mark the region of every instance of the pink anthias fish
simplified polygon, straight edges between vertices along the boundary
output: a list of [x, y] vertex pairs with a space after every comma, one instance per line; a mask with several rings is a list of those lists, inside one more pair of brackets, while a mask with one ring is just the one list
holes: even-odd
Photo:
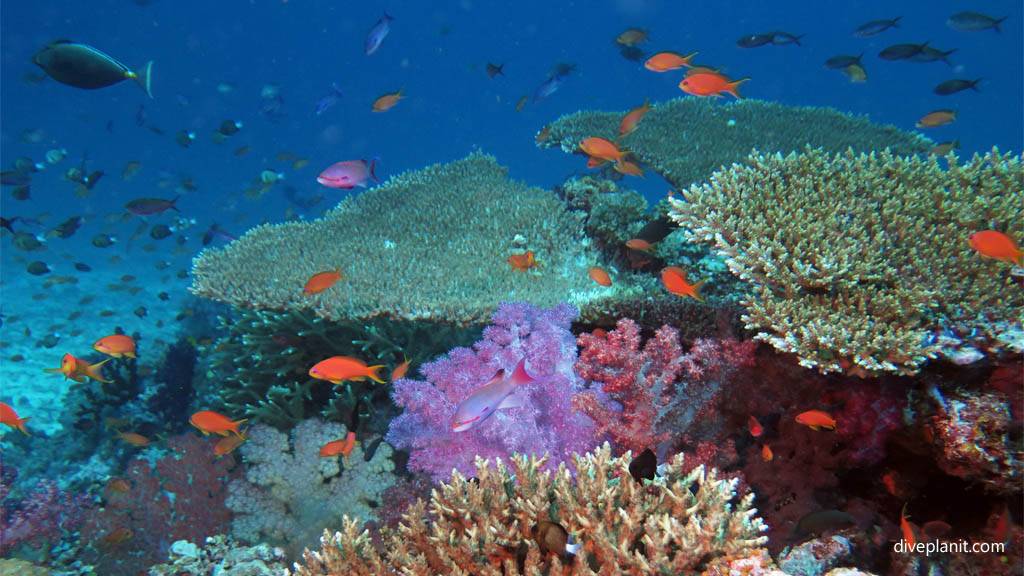
[[499, 370], [488, 382], [476, 390], [460, 403], [452, 420], [452, 432], [458, 432], [467, 431], [479, 425], [499, 409], [517, 407], [521, 405], [520, 400], [511, 395], [519, 386], [535, 381], [527, 373], [525, 369], [525, 357], [519, 362], [512, 374], [506, 378], [504, 369]]
[[369, 163], [364, 159], [353, 161], [344, 161], [333, 164], [318, 175], [317, 182], [327, 187], [343, 189], [351, 189], [357, 186], [367, 188], [367, 182], [371, 177], [375, 183], [380, 183], [374, 173], [374, 169], [377, 158], [373, 158]]

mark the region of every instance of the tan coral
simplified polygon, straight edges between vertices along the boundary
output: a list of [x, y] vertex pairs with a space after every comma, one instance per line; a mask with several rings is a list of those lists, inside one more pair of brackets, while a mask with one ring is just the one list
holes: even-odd
[[965, 242], [971, 232], [998, 225], [1018, 240], [1024, 233], [1019, 209], [1024, 198], [1024, 173], [1020, 158], [993, 152], [960, 165], [952, 155], [950, 169], [942, 169], [937, 158], [899, 157], [888, 151], [857, 155], [850, 151], [832, 156], [820, 150], [786, 156], [751, 154], [746, 165], [734, 165], [715, 174], [709, 183], [684, 191], [685, 199], [671, 199], [670, 216], [683, 226], [692, 240], [709, 243], [726, 258], [730, 271], [753, 286], [754, 295], [744, 301], [747, 327], [761, 331], [756, 337], [799, 357], [802, 364], [824, 372], [845, 371], [861, 375], [885, 372], [911, 374], [940, 351], [935, 335], [959, 333], [965, 343], [997, 350], [1003, 346], [1000, 331], [1019, 328], [1024, 301], [1020, 288], [1010, 281], [1008, 264], [981, 258]]
[[[551, 306], [571, 295], [573, 303], [581, 307], [608, 299], [586, 276], [596, 257], [583, 241], [582, 216], [568, 210], [553, 193], [507, 179], [507, 171], [491, 157], [477, 152], [460, 161], [401, 174], [378, 187], [347, 198], [324, 217], [314, 221], [261, 225], [223, 248], [205, 250], [193, 261], [193, 292], [201, 296], [246, 307], [281, 310], [311, 310], [321, 317], [333, 320], [378, 317], [471, 324], [485, 323], [500, 302], [512, 299], [528, 301], [539, 306]], [[302, 288], [312, 274], [340, 268], [346, 277], [318, 295], [303, 295]], [[505, 259], [525, 248], [533, 250], [542, 266], [527, 272], [513, 272]]]
[[[699, 573], [699, 567], [718, 557], [746, 555], [764, 544], [766, 527], [751, 506], [754, 494], [736, 495], [737, 479], [722, 479], [714, 469], [697, 468], [683, 472], [681, 456], [672, 460], [655, 480], [642, 486], [629, 475], [630, 453], [614, 459], [607, 443], [593, 452], [575, 458], [575, 479], [564, 464], [553, 474], [541, 468], [546, 458], [515, 456], [509, 467], [499, 459], [496, 464], [477, 458], [478, 479], [468, 480], [455, 471], [451, 480], [434, 491], [429, 506], [421, 501], [411, 507], [397, 533], [386, 534], [385, 549], [374, 549], [368, 530], [360, 531], [356, 520], [346, 519], [339, 533], [325, 533], [320, 552], [307, 552], [293, 574], [297, 576], [470, 574], [539, 574], [544, 566], [553, 574], [623, 574], [636, 576]], [[581, 541], [582, 547], [563, 569], [562, 559], [541, 551], [530, 531], [540, 521], [556, 521]]]

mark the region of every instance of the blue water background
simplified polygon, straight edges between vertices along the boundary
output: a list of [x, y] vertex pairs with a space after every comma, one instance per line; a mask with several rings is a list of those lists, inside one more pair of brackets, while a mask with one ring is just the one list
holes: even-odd
[[[161, 172], [192, 176], [200, 188], [178, 202], [183, 214], [198, 221], [188, 244], [198, 248], [197, 235], [214, 219], [236, 234], [265, 219], [280, 221], [287, 205], [280, 185], [256, 202], [239, 195], [263, 169], [281, 170], [303, 198], [324, 192], [328, 199], [306, 215], [312, 218], [347, 193], [319, 187], [316, 173], [335, 161], [380, 156], [379, 177], [461, 157], [477, 148], [495, 155], [517, 179], [548, 188], [584, 166], [583, 158], [534, 147], [534, 134], [548, 122], [577, 110], [625, 110], [651, 98], [654, 103], [679, 96], [680, 73], [655, 74], [620, 56], [612, 40], [628, 26], [651, 28], [646, 50], [700, 51], [697, 61], [721, 67], [733, 77], [752, 77], [742, 88], [745, 96], [796, 105], [830, 106], [911, 130], [919, 117], [937, 108], [956, 108], [960, 116], [955, 124], [926, 132], [937, 141], [959, 138], [965, 155], [995, 146], [1019, 153], [1022, 147], [1022, 3], [1018, 1], [688, 2], [622, 0], [615, 2], [318, 2], [157, 0], [147, 7], [124, 1], [3, 2], [0, 36], [3, 57], [0, 147], [5, 168], [19, 155], [39, 160], [49, 148], [66, 148], [71, 155], [62, 164], [35, 177], [32, 201], [15, 203], [5, 189], [2, 206], [4, 217], [51, 212], [50, 225], [70, 215], [98, 216], [123, 210], [124, 202], [140, 196], [174, 196], [154, 186]], [[29, 59], [36, 50], [58, 37], [89, 43], [134, 67], [152, 58], [154, 101], [129, 82], [96, 91], [79, 90], [48, 80], [35, 87], [22, 82], [24, 72], [39, 72]], [[951, 68], [942, 63], [881, 62], [876, 53], [892, 43], [927, 41], [941, 49], [957, 48]], [[518, 98], [532, 93], [559, 60], [580, 66], [549, 99], [516, 112]], [[90, 169], [107, 171], [92, 197], [76, 198], [61, 175], [86, 152]], [[945, 24], [951, 13], [969, 9], [1008, 17], [1001, 31], [958, 32]], [[778, 29], [805, 35], [800, 46], [737, 47], [738, 36]], [[863, 53], [869, 81], [852, 85], [842, 73], [821, 65], [830, 55]], [[280, 84], [286, 115], [275, 123], [260, 115], [260, 89], [266, 84]], [[363, 54], [365, 35], [385, 10], [395, 18], [389, 35], [376, 55]], [[852, 30], [869, 20], [903, 15], [900, 27], [870, 38], [855, 38]], [[979, 89], [945, 97], [931, 94], [935, 84], [953, 78], [984, 78]], [[401, 87], [408, 98], [384, 114], [369, 111], [373, 98]], [[655, 200], [665, 194], [668, 184], [654, 175], [627, 181]], [[220, 145], [212, 142], [209, 135], [225, 118], [244, 122], [243, 130]], [[345, 91], [340, 102], [321, 116], [313, 114], [317, 100], [329, 92], [332, 81]], [[299, 172], [273, 157], [283, 151], [310, 158], [310, 165]], [[117, 177], [128, 160], [141, 160], [144, 169], [129, 183]], [[41, 129], [47, 136], [40, 144], [26, 144], [17, 137], [23, 129]], [[181, 128], [197, 132], [197, 141], [186, 150], [172, 139]], [[487, 61], [505, 64], [505, 77], [490, 79], [483, 73]], [[167, 132], [160, 136], [135, 124], [140, 104], [149, 123]], [[101, 224], [90, 221], [75, 239], [84, 244]], [[231, 152], [246, 144], [253, 150], [239, 159]], [[228, 94], [217, 91], [219, 82], [235, 86]]]

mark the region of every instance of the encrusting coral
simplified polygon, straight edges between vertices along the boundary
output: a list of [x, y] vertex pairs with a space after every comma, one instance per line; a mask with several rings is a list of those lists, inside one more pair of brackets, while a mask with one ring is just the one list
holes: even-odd
[[[258, 226], [224, 248], [204, 250], [193, 262], [194, 294], [248, 308], [310, 310], [329, 320], [352, 320], [379, 317], [400, 320], [422, 320], [463, 325], [481, 323], [510, 295], [535, 304], [551, 306], [565, 299], [567, 293], [580, 302], [608, 297], [587, 276], [587, 270], [597, 259], [583, 240], [582, 216], [569, 210], [553, 193], [506, 179], [508, 172], [491, 157], [478, 152], [464, 159], [398, 175], [378, 187], [345, 199], [324, 217], [317, 220]], [[345, 277], [320, 294], [303, 294], [303, 286], [314, 273], [339, 269]], [[524, 271], [513, 271], [506, 258], [532, 250], [540, 267]]]
[[[765, 526], [752, 506], [754, 494], [737, 495], [738, 479], [720, 479], [716, 470], [700, 466], [684, 472], [682, 455], [671, 460], [654, 480], [640, 484], [629, 473], [630, 453], [614, 458], [608, 443], [592, 452], [575, 456], [575, 478], [563, 463], [554, 473], [544, 469], [546, 458], [514, 456], [510, 464], [477, 459], [477, 479], [469, 480], [456, 471], [451, 480], [433, 491], [429, 506], [422, 500], [411, 506], [398, 530], [384, 535], [383, 549], [375, 546], [368, 530], [361, 530], [358, 519], [345, 518], [338, 533], [325, 532], [320, 552], [308, 551], [292, 573], [297, 576], [470, 574], [495, 575], [541, 574], [612, 575], [698, 574], [716, 558], [745, 556], [765, 543]], [[533, 532], [542, 521], [558, 523], [581, 544], [574, 557], [543, 550]]]
[[756, 337], [798, 357], [804, 366], [861, 375], [891, 372], [910, 375], [942, 351], [949, 338], [993, 353], [1015, 345], [1007, 334], [1019, 332], [1024, 295], [1010, 276], [1012, 265], [980, 256], [967, 245], [970, 233], [995, 227], [1015, 239], [1024, 236], [1019, 210], [1024, 198], [1024, 170], [1019, 156], [1001, 155], [995, 150], [962, 164], [949, 155], [949, 169], [942, 169], [937, 158], [899, 157], [889, 151], [858, 155], [849, 150], [833, 156], [810, 148], [787, 156], [752, 154], [746, 163], [718, 171], [707, 184], [683, 190], [684, 199], [671, 199], [670, 216], [684, 228], [692, 241], [709, 243], [726, 259], [731, 272], [752, 285], [753, 295], [744, 301], [746, 327], [761, 331]]
[[926, 153], [932, 145], [931, 141], [920, 135], [899, 130], [895, 127], [873, 124], [866, 117], [849, 115], [830, 108], [816, 107], [795, 107], [757, 100], [746, 100], [723, 104], [700, 98], [679, 98], [654, 106], [630, 134], [617, 139], [620, 123], [626, 112], [601, 112], [583, 111], [563, 116], [551, 124], [547, 137], [537, 141], [540, 147], [559, 147], [567, 153], [576, 153], [581, 141], [588, 137], [601, 137], [617, 141], [621, 147], [634, 153], [637, 158], [677, 187], [684, 188], [707, 181], [716, 169], [742, 160], [755, 148], [767, 152], [789, 153], [809, 145], [836, 152], [851, 148], [860, 151], [879, 150], [888, 147], [900, 154]]

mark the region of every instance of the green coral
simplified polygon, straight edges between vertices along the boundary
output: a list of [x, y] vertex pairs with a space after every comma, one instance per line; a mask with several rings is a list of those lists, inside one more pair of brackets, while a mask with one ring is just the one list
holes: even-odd
[[1019, 212], [1024, 199], [1024, 170], [1019, 156], [1001, 155], [995, 150], [960, 165], [956, 156], [948, 156], [949, 168], [944, 170], [936, 157], [900, 157], [890, 151], [859, 155], [850, 150], [833, 156], [820, 149], [787, 156], [752, 154], [746, 163], [717, 172], [709, 183], [684, 190], [685, 200], [672, 199], [670, 216], [685, 228], [691, 240], [708, 243], [725, 258], [732, 273], [750, 284], [754, 293], [744, 301], [746, 327], [760, 331], [756, 337], [799, 357], [802, 364], [824, 372], [845, 371], [862, 375], [889, 372], [911, 374], [940, 352], [955, 356], [943, 347], [948, 334], [955, 334], [957, 344], [996, 352], [1012, 340], [1005, 335], [1020, 329], [1024, 299], [1020, 287], [1010, 280], [1010, 264], [980, 257], [966, 242], [968, 234], [995, 226], [1015, 239], [1024, 237], [1024, 227]]
[[[899, 155], [927, 152], [934, 143], [922, 136], [902, 131], [893, 126], [882, 126], [871, 123], [865, 116], [854, 116], [825, 107], [795, 107], [757, 100], [746, 100], [723, 104], [707, 99], [685, 97], [656, 105], [647, 113], [634, 131], [619, 140], [620, 147], [630, 150], [642, 161], [677, 187], [684, 188], [707, 181], [713, 172], [734, 162], [741, 162], [755, 148], [762, 151], [787, 153], [811, 146], [835, 152], [852, 148], [858, 151], [879, 150], [888, 147]], [[567, 153], [577, 153], [580, 140], [593, 136], [616, 140], [622, 116], [627, 112], [600, 112], [582, 111], [561, 117], [551, 125], [548, 137], [537, 144], [543, 147], [559, 147]]]

